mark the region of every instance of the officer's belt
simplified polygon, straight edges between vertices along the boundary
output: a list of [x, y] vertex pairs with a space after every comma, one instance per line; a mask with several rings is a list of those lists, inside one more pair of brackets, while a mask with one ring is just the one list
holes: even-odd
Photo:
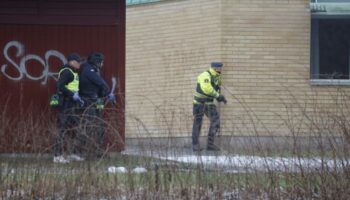
[[212, 98], [207, 98], [209, 97], [205, 98], [197, 97], [195, 96], [194, 98], [197, 102], [201, 103], [205, 103], [212, 102], [215, 100]]

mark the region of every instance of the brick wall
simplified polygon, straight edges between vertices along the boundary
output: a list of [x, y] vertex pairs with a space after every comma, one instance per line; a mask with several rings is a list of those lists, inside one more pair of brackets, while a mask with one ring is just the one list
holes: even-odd
[[220, 38], [221, 32], [220, 19], [220, 1], [204, 0], [173, 0], [127, 7], [126, 24], [126, 137], [173, 136], [189, 136], [192, 123], [192, 97], [195, 85], [195, 78], [202, 70], [207, 69], [211, 60], [220, 60]]
[[[309, 79], [310, 19], [309, 4], [308, 0], [227, 0], [223, 2], [222, 28], [222, 54], [226, 65], [223, 75], [223, 83], [228, 90], [223, 91], [229, 98], [230, 104], [222, 109], [223, 127], [224, 134], [243, 135], [248, 134], [271, 135], [287, 134], [284, 121], [291, 113], [286, 112], [291, 102], [302, 99], [304, 93], [310, 90]], [[290, 97], [295, 95], [296, 100]]]
[[[192, 101], [196, 78], [199, 73], [208, 68], [211, 60], [222, 60], [225, 64], [223, 71], [223, 91], [230, 104], [218, 106], [222, 116], [222, 135], [286, 135], [310, 133], [309, 126], [305, 122], [305, 113], [315, 113], [315, 104], [330, 108], [334, 105], [334, 97], [341, 97], [338, 88], [310, 86], [309, 82], [310, 66], [310, 13], [308, 0], [170, 0], [157, 3], [127, 7], [126, 38], [126, 137], [149, 137], [190, 136], [192, 125]], [[208, 121], [205, 121], [202, 135], [206, 135]]]

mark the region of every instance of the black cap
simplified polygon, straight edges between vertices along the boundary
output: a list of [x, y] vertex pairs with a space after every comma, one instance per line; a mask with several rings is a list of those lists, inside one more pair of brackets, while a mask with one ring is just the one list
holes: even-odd
[[100, 66], [102, 62], [105, 59], [103, 54], [99, 52], [95, 52], [91, 53], [88, 57], [88, 63], [98, 66]]
[[222, 67], [223, 65], [223, 63], [221, 62], [212, 62], [211, 65], [211, 67]]
[[68, 55], [67, 58], [67, 62], [75, 60], [75, 61], [80, 62], [81, 62], [81, 60], [80, 56], [76, 53], [72, 53]]

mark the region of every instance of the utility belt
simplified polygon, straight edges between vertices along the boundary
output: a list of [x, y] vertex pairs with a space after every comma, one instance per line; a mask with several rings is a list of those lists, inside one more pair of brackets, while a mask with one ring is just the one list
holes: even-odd
[[67, 104], [72, 105], [76, 105], [74, 104], [78, 105], [79, 103], [73, 100], [72, 97], [68, 96], [65, 96], [61, 94], [56, 94], [58, 93], [54, 94], [50, 97], [50, 99], [49, 103], [52, 108], [61, 108], [67, 105]]
[[72, 97], [68, 96], [63, 96], [59, 98], [62, 98], [64, 102], [71, 101], [73, 102], [74, 101]]
[[195, 95], [193, 103], [196, 104], [212, 104], [214, 103], [214, 99], [213, 98], [205, 97], [206, 98], [200, 97], [196, 97]]
[[77, 108], [81, 107], [79, 102], [75, 101], [71, 96], [66, 96], [60, 95], [61, 103], [60, 101], [61, 106], [66, 107], [66, 106], [71, 107], [72, 107], [72, 106]]
[[80, 97], [88, 99], [95, 99], [95, 101], [98, 97], [97, 93], [83, 93], [79, 92]]
[[104, 105], [105, 103], [103, 99], [104, 98], [98, 98], [97, 96], [95, 97], [86, 97], [82, 96], [82, 98], [85, 103], [85, 107], [92, 107], [90, 106], [94, 104], [95, 108], [100, 110], [104, 109]]

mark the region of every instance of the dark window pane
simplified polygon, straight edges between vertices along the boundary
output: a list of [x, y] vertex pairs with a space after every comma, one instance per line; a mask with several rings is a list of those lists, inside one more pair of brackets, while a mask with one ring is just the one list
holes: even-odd
[[344, 19], [328, 19], [324, 20], [320, 20], [319, 23], [319, 71], [320, 75], [319, 78], [324, 79], [349, 79], [349, 49], [350, 27], [350, 20]]

